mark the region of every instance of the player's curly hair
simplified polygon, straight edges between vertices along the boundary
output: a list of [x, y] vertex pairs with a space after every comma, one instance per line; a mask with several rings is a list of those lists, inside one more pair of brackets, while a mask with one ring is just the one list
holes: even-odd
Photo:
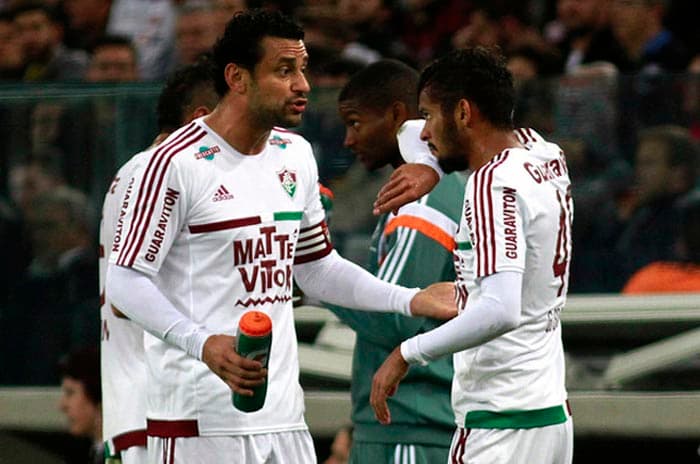
[[505, 59], [498, 48], [487, 48], [478, 46], [453, 51], [434, 61], [422, 71], [418, 85], [418, 93], [425, 91], [431, 98], [440, 103], [441, 110], [446, 114], [451, 112], [460, 99], [466, 99], [477, 107], [483, 116], [496, 127], [503, 129], [513, 129], [513, 114], [515, 95], [512, 75], [507, 69]]
[[261, 46], [262, 38], [269, 37], [297, 40], [303, 40], [304, 34], [303, 28], [291, 18], [276, 10], [253, 9], [236, 13], [228, 23], [223, 34], [217, 41], [213, 49], [213, 53], [216, 69], [215, 84], [217, 93], [221, 96], [225, 95], [229, 89], [224, 76], [224, 70], [229, 63], [234, 63], [252, 72], [262, 57], [264, 52]]

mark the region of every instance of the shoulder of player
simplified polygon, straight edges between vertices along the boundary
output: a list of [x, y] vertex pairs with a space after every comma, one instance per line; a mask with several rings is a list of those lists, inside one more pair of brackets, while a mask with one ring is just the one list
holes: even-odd
[[302, 146], [309, 149], [311, 146], [310, 142], [300, 134], [291, 130], [279, 127], [273, 127], [268, 140], [268, 144], [278, 146], [287, 145], [293, 145]]

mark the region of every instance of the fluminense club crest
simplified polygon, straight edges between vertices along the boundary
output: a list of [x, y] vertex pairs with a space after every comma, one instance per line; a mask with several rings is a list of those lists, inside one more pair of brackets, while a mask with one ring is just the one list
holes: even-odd
[[284, 168], [283, 170], [277, 173], [281, 184], [284, 189], [290, 197], [294, 197], [296, 190], [297, 183], [296, 172]]

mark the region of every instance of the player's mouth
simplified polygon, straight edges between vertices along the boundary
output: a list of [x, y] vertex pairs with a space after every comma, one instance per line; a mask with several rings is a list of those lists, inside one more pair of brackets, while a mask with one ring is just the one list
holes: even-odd
[[299, 98], [301, 99], [297, 99], [292, 102], [292, 107], [295, 112], [300, 113], [304, 112], [307, 104], [307, 99], [303, 99]]

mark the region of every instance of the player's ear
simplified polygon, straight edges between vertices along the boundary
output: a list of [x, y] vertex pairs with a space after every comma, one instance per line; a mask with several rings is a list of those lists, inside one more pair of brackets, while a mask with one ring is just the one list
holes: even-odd
[[247, 72], [242, 68], [234, 63], [230, 63], [225, 66], [224, 76], [228, 86], [232, 92], [237, 93], [245, 93], [246, 86], [244, 75]]
[[400, 101], [396, 101], [392, 103], [390, 108], [391, 116], [392, 120], [399, 125], [404, 124], [402, 123], [408, 119], [408, 111], [406, 105]]
[[471, 105], [469, 101], [465, 99], [460, 99], [457, 104], [454, 111], [454, 117], [455, 121], [458, 126], [463, 127], [469, 126], [471, 121], [472, 115], [472, 109]]
[[204, 106], [199, 106], [192, 112], [190, 121], [186, 121], [190, 123], [192, 119], [193, 120], [203, 116], [207, 115], [212, 112], [211, 111], [208, 107]]

